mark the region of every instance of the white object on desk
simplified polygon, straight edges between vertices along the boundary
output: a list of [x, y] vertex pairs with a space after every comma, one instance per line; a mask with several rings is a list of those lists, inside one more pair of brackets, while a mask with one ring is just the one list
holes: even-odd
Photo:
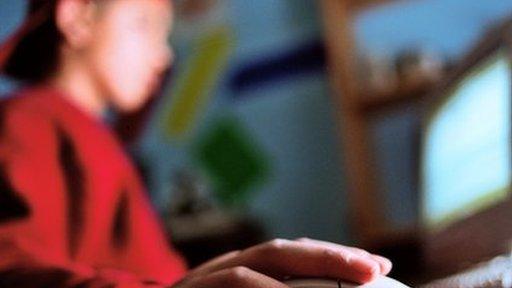
[[362, 285], [358, 284], [352, 284], [347, 282], [334, 280], [316, 279], [310, 279], [292, 280], [285, 283], [286, 284], [293, 288], [407, 288], [409, 287], [393, 279], [383, 276], [381, 276], [373, 281]]

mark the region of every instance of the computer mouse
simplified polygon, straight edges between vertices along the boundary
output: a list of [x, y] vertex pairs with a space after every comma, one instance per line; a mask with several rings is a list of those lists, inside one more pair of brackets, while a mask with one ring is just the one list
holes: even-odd
[[364, 284], [355, 284], [339, 280], [319, 279], [299, 279], [291, 280], [284, 283], [293, 288], [407, 288], [409, 287], [391, 278], [383, 276], [380, 276], [371, 282]]

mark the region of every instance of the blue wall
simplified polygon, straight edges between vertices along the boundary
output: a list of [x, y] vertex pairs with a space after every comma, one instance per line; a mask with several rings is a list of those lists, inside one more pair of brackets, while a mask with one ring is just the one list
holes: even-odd
[[[226, 1], [221, 19], [209, 20], [229, 26], [234, 36], [232, 50], [225, 68], [221, 72], [213, 90], [209, 91], [211, 99], [199, 118], [196, 125], [185, 140], [166, 139], [159, 127], [168, 106], [172, 106], [175, 96], [172, 84], [166, 92], [170, 96], [157, 103], [157, 108], [138, 150], [150, 162], [156, 163], [152, 176], [152, 189], [159, 203], [173, 202], [168, 195], [169, 175], [177, 169], [202, 172], [194, 162], [190, 149], [220, 115], [229, 115], [245, 130], [250, 141], [262, 151], [270, 167], [270, 174], [259, 186], [254, 188], [244, 209], [248, 214], [262, 222], [268, 232], [268, 236], [292, 238], [307, 236], [334, 241], [346, 242], [350, 237], [347, 221], [347, 206], [340, 152], [335, 126], [333, 106], [329, 97], [324, 65], [325, 61], [321, 40], [321, 28], [318, 17], [319, 12], [314, 1], [285, 1], [281, 0], [243, 1]], [[190, 26], [198, 25], [178, 21], [173, 41], [179, 60], [176, 64], [175, 79], [187, 72], [187, 59], [194, 50], [194, 39], [210, 28]]]
[[[270, 176], [259, 186], [255, 187], [246, 209], [248, 213], [262, 221], [272, 237], [293, 237], [306, 236], [336, 241], [350, 241], [351, 235], [346, 217], [347, 207], [341, 155], [337, 140], [333, 106], [329, 97], [325, 74], [317, 65], [323, 61], [314, 52], [321, 32], [317, 2], [312, 0], [273, 0], [247, 1], [218, 1], [225, 5], [213, 21], [221, 22], [230, 27], [234, 39], [226, 66], [220, 73], [210, 96], [211, 100], [202, 113], [188, 139], [184, 141], [169, 141], [162, 133], [160, 122], [168, 107], [172, 105], [173, 84], [164, 91], [166, 97], [156, 103], [154, 113], [141, 140], [135, 148], [140, 157], [152, 163], [149, 175], [151, 192], [157, 204], [171, 201], [169, 194], [170, 176], [175, 169], [197, 169], [191, 155], [190, 148], [215, 119], [223, 115], [230, 115], [246, 131], [248, 136], [270, 161]], [[368, 53], [384, 53], [392, 55], [410, 47], [425, 47], [445, 57], [456, 58], [466, 51], [490, 22], [512, 12], [512, 2], [500, 0], [475, 1], [461, 0], [422, 0], [418, 1], [405, 1], [364, 13], [356, 21], [358, 46]], [[372, 122], [373, 137], [377, 144], [379, 167], [389, 209], [389, 217], [397, 225], [408, 225], [414, 220], [416, 195], [414, 189], [414, 151], [413, 140], [418, 118], [415, 108], [407, 107], [394, 116], [382, 114]], [[257, 67], [259, 63], [286, 58], [286, 55], [298, 55], [310, 59], [298, 65], [305, 69], [300, 73], [276, 73], [274, 78], [259, 82], [255, 80], [256, 86], [233, 86], [233, 76], [243, 67]], [[178, 24], [172, 40], [178, 54], [174, 79], [186, 70], [192, 39], [202, 32], [183, 24]], [[0, 5], [0, 37], [1, 41], [20, 21], [25, 2], [17, 0], [1, 0]], [[4, 80], [0, 80], [0, 93], [13, 88]]]
[[395, 4], [389, 5], [363, 13], [356, 21], [358, 41], [361, 47], [370, 52], [378, 53], [382, 51], [394, 54], [410, 47], [420, 47], [425, 48], [445, 57], [458, 57], [469, 49], [487, 27], [501, 18], [512, 15], [512, 2], [501, 0], [418, 0], [414, 1], [399, 1]]
[[[26, 1], [12, 0], [3, 0], [0, 4], [0, 42], [3, 42], [18, 25], [22, 22], [26, 7]], [[11, 90], [15, 87], [13, 83], [3, 77], [0, 77], [0, 95], [4, 94]]]

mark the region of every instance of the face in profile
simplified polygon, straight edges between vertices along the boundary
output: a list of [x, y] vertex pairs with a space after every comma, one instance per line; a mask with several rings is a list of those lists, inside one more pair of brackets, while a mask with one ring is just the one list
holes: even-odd
[[111, 1], [99, 0], [104, 2], [95, 17], [94, 30], [94, 36], [84, 53], [95, 81], [105, 100], [115, 108], [123, 112], [129, 112], [140, 108], [152, 94], [161, 80], [163, 73], [172, 62], [172, 52], [168, 44], [168, 39], [172, 23], [172, 8], [169, 0], [117, 0]]

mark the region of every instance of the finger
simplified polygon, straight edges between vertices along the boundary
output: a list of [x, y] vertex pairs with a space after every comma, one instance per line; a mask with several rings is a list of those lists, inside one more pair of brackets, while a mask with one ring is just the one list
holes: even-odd
[[390, 273], [393, 267], [391, 260], [382, 256], [374, 254], [370, 254], [371, 258], [372, 258], [379, 263], [380, 269], [380, 274], [382, 275], [386, 275]]
[[189, 271], [189, 275], [203, 275], [211, 273], [228, 267], [225, 263], [232, 263], [236, 262], [233, 259], [238, 256], [241, 252], [242, 251], [233, 251], [228, 253], [227, 253], [217, 257], [201, 265], [190, 272]]
[[257, 272], [245, 267], [234, 267], [215, 272], [205, 276], [193, 278], [189, 280], [186, 280], [172, 288], [195, 288], [199, 287], [204, 288], [289, 288], [288, 286], [274, 279]]
[[378, 264], [380, 268], [380, 274], [383, 275], [388, 275], [392, 268], [392, 262], [388, 259], [382, 256], [378, 255], [372, 254], [362, 249], [353, 247], [345, 247], [348, 249], [354, 253], [355, 253], [363, 257], [366, 257], [378, 263]]
[[380, 268], [376, 262], [367, 257], [363, 257], [351, 251], [346, 247], [339, 245], [329, 247], [317, 244], [284, 240], [275, 240], [254, 247], [244, 251], [222, 257], [202, 266], [200, 272], [193, 272], [194, 275], [211, 273], [235, 266], [245, 266], [278, 279], [288, 276], [307, 277], [316, 277], [339, 278], [359, 283], [365, 283], [373, 279], [379, 274]]
[[305, 243], [310, 243], [330, 247], [334, 249], [346, 249], [363, 257], [369, 258], [378, 263], [380, 268], [380, 274], [385, 275], [389, 274], [392, 268], [392, 262], [388, 259], [379, 255], [372, 254], [364, 250], [359, 248], [346, 246], [324, 241], [311, 239], [307, 238], [301, 238], [296, 240], [297, 241]]
[[308, 277], [340, 278], [346, 280], [358, 283], [365, 283], [374, 279], [379, 274], [380, 268], [376, 261], [361, 256], [343, 247], [332, 246], [330, 247], [311, 243], [283, 240], [274, 240], [274, 241], [254, 247], [242, 252], [240, 257], [233, 259], [239, 261], [238, 265], [250, 267], [252, 269], [280, 279], [287, 276]]

